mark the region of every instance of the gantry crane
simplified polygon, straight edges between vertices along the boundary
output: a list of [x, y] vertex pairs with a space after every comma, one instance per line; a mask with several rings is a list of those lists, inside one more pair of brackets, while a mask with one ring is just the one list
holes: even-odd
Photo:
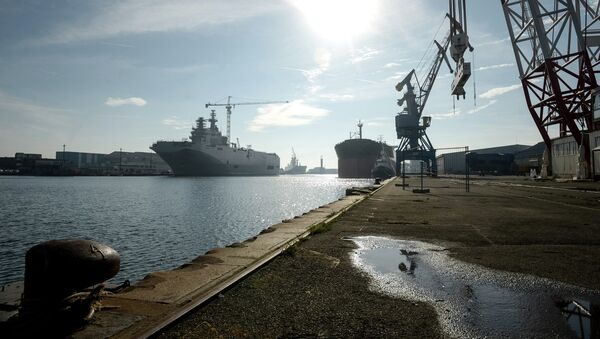
[[[426, 133], [426, 129], [430, 126], [432, 117], [421, 117], [443, 60], [444, 60], [452, 73], [453, 71], [446, 55], [449, 46], [452, 59], [456, 62], [457, 71], [451, 87], [451, 95], [465, 96], [464, 86], [470, 75], [470, 64], [464, 62], [464, 54], [467, 49], [473, 50], [468, 41], [467, 33], [463, 29], [463, 24], [466, 24], [466, 9], [464, 0], [450, 0], [450, 11], [447, 15], [450, 22], [450, 28], [441, 44], [434, 40], [437, 50], [432, 63], [423, 82], [419, 80], [414, 69], [400, 82], [396, 86], [396, 91], [401, 92], [406, 88], [406, 92], [397, 102], [400, 107], [404, 106], [404, 110], [396, 115], [395, 121], [397, 136], [400, 142], [396, 152], [396, 172], [400, 173], [400, 164], [406, 160], [417, 160], [424, 161], [431, 174], [435, 176], [437, 174], [436, 153]], [[415, 94], [415, 87], [411, 82], [414, 76], [417, 92]], [[459, 16], [455, 14], [458, 10]], [[422, 124], [419, 123], [422, 118]]]
[[[558, 125], [559, 137], [571, 135], [578, 145], [579, 161], [578, 171], [583, 178], [589, 177], [591, 151], [587, 136], [590, 132], [600, 129], [600, 115], [598, 110], [594, 111], [594, 97], [599, 94], [596, 74], [600, 72], [600, 24], [599, 9], [600, 5], [597, 1], [577, 0], [500, 0], [505, 18], [519, 73], [522, 86], [529, 111], [547, 147], [548, 158], [552, 153], [552, 141], [548, 130], [549, 126]], [[596, 96], [596, 106], [600, 103]]]
[[255, 102], [251, 102], [231, 103], [231, 96], [227, 96], [227, 103], [210, 103], [205, 104], [205, 108], [211, 107], [222, 106], [226, 107], [226, 132], [227, 142], [230, 142], [230, 138], [231, 112], [233, 107], [240, 105], [253, 105], [270, 104], [274, 104], [289, 103], [289, 101], [273, 101]]

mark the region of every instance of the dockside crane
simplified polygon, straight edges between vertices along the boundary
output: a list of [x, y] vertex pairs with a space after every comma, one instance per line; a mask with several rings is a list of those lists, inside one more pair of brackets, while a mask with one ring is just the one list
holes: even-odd
[[272, 104], [276, 104], [289, 103], [289, 101], [274, 101], [252, 102], [244, 102], [232, 103], [231, 100], [232, 96], [228, 96], [226, 103], [210, 103], [205, 104], [205, 108], [211, 107], [224, 106], [226, 110], [226, 132], [227, 142], [229, 143], [231, 139], [230, 130], [231, 122], [231, 118], [232, 108], [236, 106], [243, 105], [253, 105]]
[[450, 39], [450, 46], [449, 48], [450, 56], [456, 62], [454, 78], [451, 87], [451, 94], [456, 96], [459, 100], [461, 95], [465, 99], [465, 93], [464, 86], [471, 75], [471, 63], [465, 62], [464, 55], [467, 49], [472, 53], [474, 49], [469, 42], [467, 20], [467, 13], [466, 0], [449, 0], [449, 11], [447, 16], [450, 20], [450, 27], [449, 31]]
[[572, 136], [578, 146], [578, 178], [590, 178], [591, 146], [589, 135], [600, 129], [600, 93], [596, 76], [600, 71], [600, 22], [599, 11], [600, 5], [597, 1], [579, 0], [500, 0], [514, 53], [521, 83], [529, 111], [546, 145], [548, 157], [543, 162], [553, 164], [550, 158], [553, 153], [560, 155], [564, 150], [552, 150], [552, 141], [549, 131], [550, 126], [558, 127], [559, 137]]
[[[444, 61], [452, 73], [453, 69], [446, 55], [449, 46], [451, 57], [455, 62], [457, 71], [451, 87], [451, 95], [465, 96], [464, 86], [471, 74], [470, 63], [466, 63], [463, 56], [467, 49], [473, 50], [468, 41], [468, 36], [463, 27], [466, 23], [466, 6], [464, 0], [450, 0], [448, 18], [450, 22], [450, 27], [441, 44], [434, 40], [437, 49], [425, 78], [420, 81], [414, 68], [395, 88], [399, 93], [406, 89], [402, 97], [396, 103], [404, 109], [395, 116], [395, 124], [397, 137], [400, 141], [396, 153], [396, 172], [400, 174], [400, 165], [406, 160], [419, 160], [425, 162], [430, 173], [435, 176], [437, 173], [436, 152], [427, 135], [426, 130], [431, 125], [431, 117], [421, 117], [442, 63]], [[416, 83], [412, 83], [413, 77]], [[458, 18], [455, 13], [459, 13]], [[418, 123], [422, 120], [422, 124]]]

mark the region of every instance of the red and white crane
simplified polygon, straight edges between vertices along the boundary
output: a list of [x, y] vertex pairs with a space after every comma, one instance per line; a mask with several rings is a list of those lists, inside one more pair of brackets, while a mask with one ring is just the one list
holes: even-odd
[[[598, 91], [597, 73], [600, 72], [600, 23], [598, 14], [600, 5], [597, 1], [575, 0], [500, 0], [514, 53], [523, 90], [529, 111], [547, 147], [549, 156], [552, 143], [549, 130], [550, 126], [558, 126], [559, 137], [571, 135], [578, 146], [581, 160], [580, 167], [589, 174], [591, 150], [585, 134], [600, 128], [600, 109], [594, 114], [594, 97]], [[582, 174], [582, 178], [590, 175]]]

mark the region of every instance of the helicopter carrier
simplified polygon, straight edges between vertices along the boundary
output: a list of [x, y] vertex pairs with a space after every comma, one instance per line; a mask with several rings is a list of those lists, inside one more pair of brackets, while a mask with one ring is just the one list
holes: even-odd
[[196, 126], [192, 128], [191, 136], [189, 141], [158, 141], [150, 147], [156, 153], [169, 165], [176, 176], [272, 176], [279, 174], [280, 159], [278, 154], [255, 151], [249, 147], [244, 148], [234, 143], [229, 143], [226, 137], [222, 135], [216, 125], [217, 120], [213, 109], [208, 120], [210, 124], [207, 129], [204, 117], [199, 117], [196, 121]]

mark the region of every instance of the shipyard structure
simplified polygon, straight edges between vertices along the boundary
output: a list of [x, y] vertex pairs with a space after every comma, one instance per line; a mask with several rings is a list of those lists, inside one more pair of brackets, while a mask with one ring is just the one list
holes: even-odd
[[215, 110], [212, 110], [207, 128], [203, 116], [197, 119], [196, 124], [191, 133], [190, 140], [182, 141], [158, 141], [150, 147], [155, 152], [169, 165], [176, 176], [261, 176], [278, 175], [280, 170], [280, 159], [278, 154], [255, 151], [249, 147], [245, 148], [234, 143], [230, 143], [227, 137], [222, 135], [216, 124]]

